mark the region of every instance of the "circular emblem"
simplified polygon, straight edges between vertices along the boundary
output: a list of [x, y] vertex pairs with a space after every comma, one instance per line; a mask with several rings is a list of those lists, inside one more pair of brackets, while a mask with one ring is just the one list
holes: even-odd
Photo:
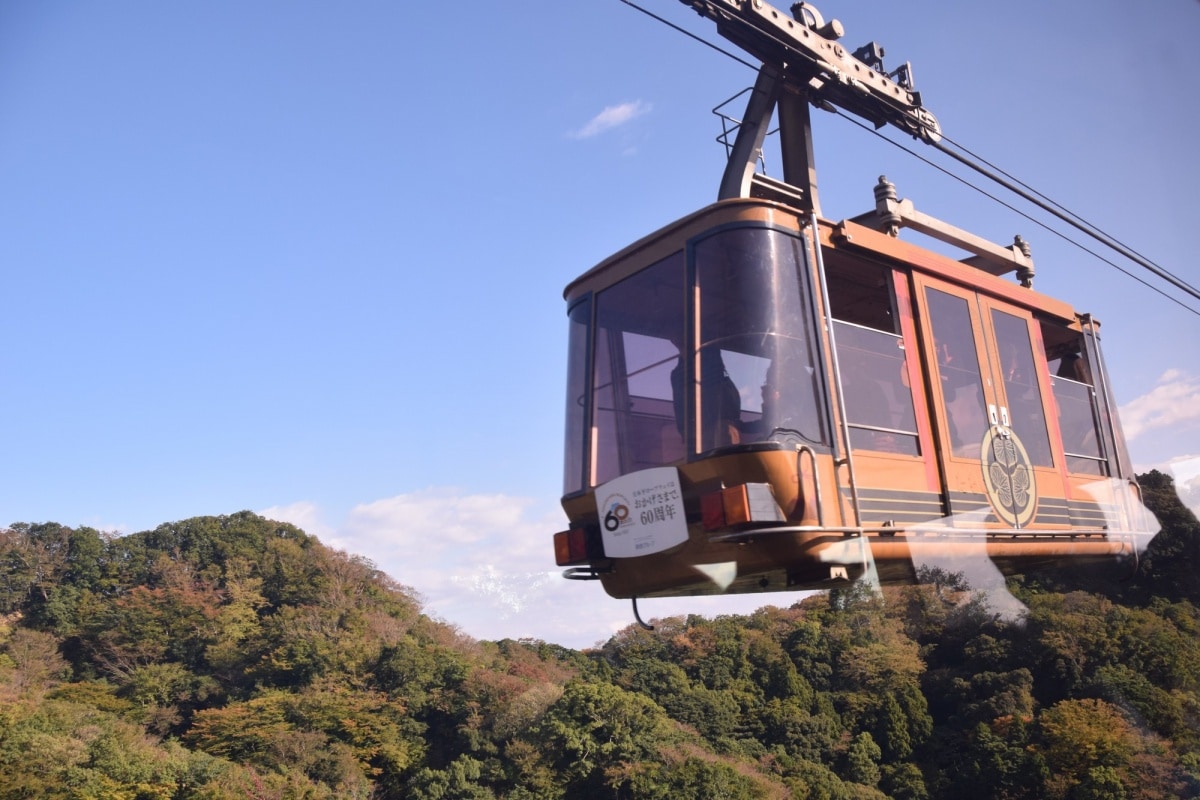
[[630, 514], [628, 501], [621, 495], [617, 494], [607, 498], [604, 504], [604, 515], [603, 524], [606, 531], [613, 532], [630, 523]]
[[1014, 432], [1010, 429], [996, 426], [990, 429], [984, 437], [981, 453], [981, 461], [986, 491], [992, 506], [999, 519], [1015, 528], [1020, 528], [1027, 524], [1033, 517], [1036, 506], [1036, 491], [1035, 478], [1027, 452]]

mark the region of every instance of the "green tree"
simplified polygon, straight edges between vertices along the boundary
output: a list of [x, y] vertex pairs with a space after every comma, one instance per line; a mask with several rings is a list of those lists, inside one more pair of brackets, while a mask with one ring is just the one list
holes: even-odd
[[34, 615], [48, 603], [59, 585], [68, 560], [71, 530], [56, 523], [27, 524], [17, 523], [0, 532], [0, 611], [7, 612], [22, 609]]
[[214, 674], [227, 684], [239, 682], [245, 670], [253, 666], [262, 655], [264, 634], [262, 629], [261, 616], [268, 606], [268, 602], [261, 592], [263, 580], [255, 571], [253, 563], [242, 557], [231, 557], [226, 561], [220, 603], [214, 619], [213, 635], [205, 647], [203, 658]]
[[945, 743], [947, 756], [950, 756], [949, 785], [954, 787], [953, 794], [964, 797], [987, 797], [1015, 800], [1022, 798], [1037, 800], [1045, 796], [1044, 785], [1049, 775], [1045, 762], [1038, 750], [1031, 745], [1028, 727], [1018, 718], [1011, 720], [997, 721], [992, 724], [978, 723], [962, 744], [955, 742], [953, 733], [947, 730], [939, 740]]
[[1113, 608], [1112, 600], [1076, 590], [1068, 594], [1040, 594], [1029, 598], [1028, 631], [1024, 654], [1037, 678], [1038, 701], [1048, 705], [1075, 694], [1083, 682], [1099, 667], [1119, 663], [1119, 649], [1112, 637], [1106, 620]]
[[916, 764], [909, 762], [885, 765], [881, 770], [881, 776], [880, 787], [888, 797], [897, 800], [926, 800], [930, 797], [923, 774]]
[[571, 797], [606, 797], [630, 781], [626, 771], [631, 765], [656, 761], [660, 747], [670, 743], [677, 736], [665, 712], [651, 700], [610, 685], [574, 681], [567, 684], [561, 697], [529, 731], [529, 739], [545, 753], [552, 754], [554, 769], [561, 777]]
[[414, 800], [491, 800], [496, 797], [490, 788], [480, 783], [483, 772], [483, 764], [474, 758], [464, 755], [454, 760], [443, 771], [426, 768], [419, 771], [408, 785], [406, 795]]
[[1125, 800], [1128, 796], [1118, 771], [1111, 767], [1105, 766], [1091, 767], [1071, 795], [1076, 800]]
[[882, 757], [881, 749], [868, 732], [864, 731], [853, 738], [850, 743], [846, 757], [846, 773], [849, 781], [874, 787], [878, 784], [881, 777], [879, 763]]
[[99, 610], [98, 614], [85, 623], [87, 641], [98, 663], [111, 675], [124, 680], [135, 668], [166, 660], [175, 660], [190, 666], [200, 665], [206, 643], [215, 633], [220, 599], [219, 590], [213, 584], [193, 576], [186, 565], [169, 563], [164, 555], [158, 559], [165, 576], [160, 586], [137, 585]]
[[289, 720], [287, 712], [288, 694], [279, 690], [271, 690], [245, 702], [234, 703], [222, 708], [206, 709], [196, 714], [186, 735], [185, 742], [210, 754], [238, 762], [268, 767], [273, 766], [270, 755], [272, 743], [296, 732], [296, 726]]
[[700, 800], [762, 800], [766, 798], [782, 799], [788, 796], [784, 785], [766, 776], [739, 766], [736, 762], [726, 761], [688, 747], [664, 753], [664, 759], [657, 765], [647, 765], [648, 768], [631, 771], [630, 784], [631, 796], [648, 800], [674, 800], [679, 797]]

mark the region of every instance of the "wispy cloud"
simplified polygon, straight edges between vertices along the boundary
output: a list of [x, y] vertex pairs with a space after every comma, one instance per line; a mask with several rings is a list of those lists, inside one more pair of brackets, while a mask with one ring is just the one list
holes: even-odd
[[[537, 638], [576, 648], [590, 647], [633, 623], [630, 603], [608, 597], [598, 582], [564, 580], [554, 563], [551, 534], [566, 527], [566, 519], [557, 505], [547, 508], [529, 499], [499, 494], [473, 494], [450, 488], [434, 488], [356, 505], [339, 525], [324, 525], [319, 507], [304, 501], [259, 512], [264, 516], [298, 525], [330, 546], [370, 559], [378, 568], [419, 595], [427, 613], [447, 621], [476, 639]], [[645, 618], [680, 614], [747, 613], [765, 604], [789, 605], [799, 597], [790, 593], [782, 595], [670, 598], [641, 603]]]
[[551, 533], [566, 526], [559, 508], [537, 508], [531, 499], [498, 494], [472, 494], [453, 488], [433, 488], [372, 501], [355, 506], [340, 523], [326, 525], [316, 504], [300, 502], [263, 510], [262, 516], [292, 523], [319, 537], [326, 545], [365, 557], [396, 581], [417, 591], [426, 612], [460, 627], [466, 634], [482, 639], [534, 637], [576, 646], [589, 646], [621, 627], [615, 622], [623, 617], [624, 606], [609, 607], [612, 620], [581, 622], [581, 612], [574, 602], [596, 609], [598, 599], [595, 585], [581, 597], [578, 583], [562, 580], [553, 558]]
[[1200, 425], [1200, 376], [1189, 374], [1177, 369], [1171, 369], [1162, 374], [1151, 391], [1131, 401], [1120, 408], [1121, 419], [1127, 439], [1131, 441], [1150, 431], [1181, 425]]
[[289, 505], [275, 506], [256, 512], [265, 518], [293, 524], [310, 534], [316, 536], [324, 542], [329, 543], [334, 531], [321, 520], [319, 508], [313, 503], [306, 501], [300, 501]]
[[590, 138], [625, 124], [634, 119], [650, 112], [653, 107], [640, 99], [605, 108], [581, 128], [571, 133], [572, 138], [583, 139]]

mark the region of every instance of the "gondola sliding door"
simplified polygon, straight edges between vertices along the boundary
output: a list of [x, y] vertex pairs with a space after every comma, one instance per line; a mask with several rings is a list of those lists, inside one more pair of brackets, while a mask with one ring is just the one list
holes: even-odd
[[937, 456], [947, 512], [955, 527], [998, 527], [1023, 530], [1034, 524], [1064, 521], [1063, 478], [1057, 466], [1046, 415], [1049, 393], [1044, 354], [1040, 352], [1040, 340], [1030, 312], [1007, 301], [917, 272], [914, 277], [918, 307], [923, 324], [922, 343], [929, 371], [929, 393], [937, 443]]

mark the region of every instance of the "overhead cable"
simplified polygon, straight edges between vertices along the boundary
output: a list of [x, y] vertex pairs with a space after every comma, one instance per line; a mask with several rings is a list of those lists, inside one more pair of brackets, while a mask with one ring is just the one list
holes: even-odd
[[941, 141], [931, 143], [935, 148], [988, 178], [1082, 232], [1088, 235], [1171, 284], [1195, 299], [1200, 300], [1200, 291], [1186, 282], [1137, 253], [1060, 205], [1048, 200], [1042, 201], [1040, 193], [1026, 191], [1014, 182], [1009, 180], [997, 172], [946, 145], [947, 140], [944, 134]]
[[[949, 138], [941, 131], [940, 141], [929, 141], [935, 148], [1083, 233], [1165, 281], [1194, 299], [1200, 300], [1200, 290], [1178, 277], [1078, 215]], [[886, 141], [1052, 233], [1194, 314], [1200, 315], [1199, 311], [1077, 241], [959, 176], [942, 166], [838, 110], [838, 115], [875, 134]], [[757, 65], [646, 9], [631, 0], [620, 0], [627, 5], [733, 60], [751, 69], [759, 69]]]
[[[1186, 310], [1200, 317], [1200, 311], [1186, 304], [1181, 300], [1079, 242], [1008, 202], [906, 146], [882, 134], [868, 125], [838, 110], [834, 113], [914, 157], [926, 164], [999, 204], [1041, 228], [1078, 248]], [[1017, 193], [1024, 197], [1024, 193]]]

